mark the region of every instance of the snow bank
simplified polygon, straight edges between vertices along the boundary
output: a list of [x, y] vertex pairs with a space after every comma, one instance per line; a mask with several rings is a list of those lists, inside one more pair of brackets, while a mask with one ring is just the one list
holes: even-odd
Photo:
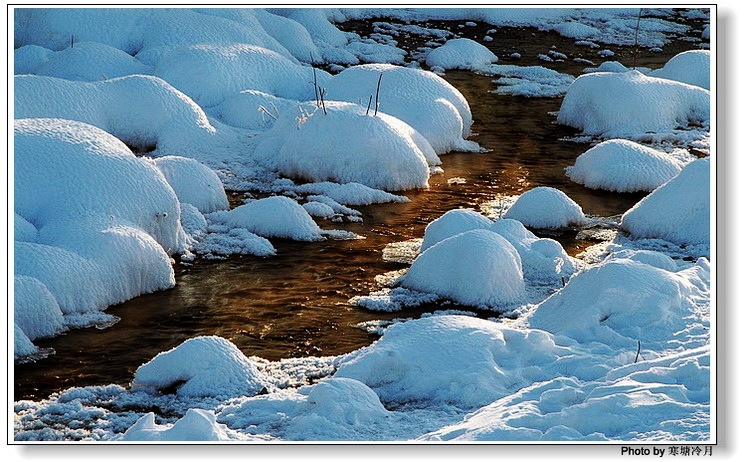
[[190, 204], [197, 208], [201, 213], [209, 213], [219, 210], [227, 209], [229, 205], [222, 183], [214, 171], [195, 160], [177, 156], [165, 156], [153, 160], [157, 168], [161, 171], [182, 204]]
[[229, 226], [233, 228], [243, 228], [253, 233], [266, 237], [282, 238], [303, 241], [311, 241], [322, 240], [321, 230], [305, 209], [292, 199], [282, 196], [273, 196], [266, 198], [252, 201], [229, 211], [220, 211], [209, 215], [209, 219]]
[[[353, 104], [328, 101], [325, 105], [325, 110], [310, 103], [300, 106], [299, 112], [288, 110], [283, 113], [269, 132], [265, 134], [256, 149], [255, 156], [262, 164], [285, 175], [314, 181], [357, 182], [373, 188], [392, 190], [399, 190], [428, 187], [429, 163], [440, 163], [431, 146], [412, 128], [400, 120], [382, 113], [366, 115], [366, 108]], [[340, 141], [342, 133], [345, 140]]]
[[673, 179], [655, 190], [622, 216], [621, 227], [637, 238], [658, 238], [679, 244], [708, 244], [710, 240], [710, 161], [708, 157], [691, 162]]
[[[315, 99], [314, 78], [314, 70], [310, 67], [302, 66], [273, 51], [256, 46], [236, 43], [234, 44], [203, 44], [178, 48], [163, 57], [155, 68], [154, 73], [190, 97], [203, 107], [208, 108], [222, 103], [228, 98], [238, 94], [244, 90], [256, 90], [286, 99], [305, 101]], [[322, 70], [316, 70], [315, 74], [320, 87], [324, 87], [331, 75]]]
[[49, 77], [27, 76], [15, 76], [15, 100], [14, 105], [16, 118], [49, 117], [81, 121], [109, 132], [129, 145], [137, 148], [150, 149], [155, 146], [161, 154], [182, 155], [190, 157], [213, 152], [216, 131], [201, 108], [185, 95], [157, 77], [137, 75], [93, 83], [75, 82]]
[[651, 72], [649, 76], [672, 80], [707, 89], [710, 89], [710, 51], [706, 50], [690, 50], [678, 54], [672, 58], [660, 69]]
[[516, 220], [529, 227], [541, 229], [550, 229], [563, 228], [584, 223], [586, 219], [581, 207], [560, 190], [549, 187], [536, 187], [520, 195], [516, 201], [505, 213], [502, 217]]
[[132, 390], [165, 390], [174, 388], [177, 395], [183, 397], [219, 397], [226, 398], [258, 394], [267, 384], [265, 378], [256, 367], [234, 344], [223, 338], [214, 336], [203, 336], [189, 339], [172, 349], [159, 354], [136, 370], [132, 386]]
[[437, 153], [445, 153], [452, 150], [471, 151], [478, 149], [477, 144], [464, 140], [469, 136], [472, 123], [471, 112], [467, 101], [459, 91], [440, 77], [431, 72], [386, 64], [368, 64], [348, 68], [333, 77], [328, 83], [328, 99], [352, 102], [366, 106], [372, 94], [374, 103], [378, 80], [382, 74], [378, 99], [379, 111], [397, 118], [405, 122], [426, 138]]
[[644, 349], [660, 351], [673, 344], [680, 345], [684, 340], [675, 337], [682, 337], [687, 327], [695, 322], [708, 324], [708, 310], [698, 304], [708, 303], [707, 293], [701, 290], [708, 282], [708, 264], [696, 265], [692, 271], [674, 273], [628, 259], [613, 259], [576, 274], [564, 288], [541, 303], [522, 320], [527, 326], [571, 338], [581, 343], [597, 342], [634, 352], [639, 341]]
[[445, 315], [428, 317], [396, 324], [387, 328], [382, 338], [373, 344], [342, 357], [334, 377], [346, 377], [358, 380], [368, 385], [387, 403], [426, 402], [448, 403], [468, 408], [482, 406], [532, 383], [544, 375], [543, 368], [557, 360], [562, 351], [545, 332], [517, 330], [489, 321], [458, 315]]
[[498, 57], [487, 48], [479, 43], [467, 38], [458, 38], [449, 40], [443, 45], [433, 50], [427, 55], [426, 62], [427, 66], [432, 67], [439, 67], [445, 69], [463, 69], [478, 70], [488, 65], [497, 61]]
[[212, 410], [196, 409], [189, 409], [184, 416], [171, 425], [160, 425], [155, 422], [155, 415], [152, 411], [144, 415], [124, 433], [121, 440], [126, 441], [225, 441], [232, 440], [230, 433], [234, 433], [226, 425], [217, 423], [215, 414]]
[[566, 168], [566, 173], [572, 181], [593, 189], [600, 189], [616, 192], [652, 191], [678, 174], [682, 169], [682, 165], [675, 159], [667, 154], [631, 141], [619, 139], [613, 139], [601, 143], [593, 147], [578, 157], [574, 165]]
[[437, 243], [419, 255], [401, 281], [403, 287], [429, 293], [434, 293], [462, 304], [496, 308], [521, 303], [525, 296], [525, 290], [520, 256], [512, 245], [499, 234], [484, 229], [479, 229], [461, 233]]
[[137, 74], [147, 74], [151, 72], [150, 68], [123, 51], [104, 44], [93, 42], [76, 43], [71, 47], [51, 54], [46, 62], [35, 69], [34, 74], [78, 81], [97, 81]]
[[447, 212], [438, 218], [429, 223], [425, 229], [424, 238], [420, 250], [422, 252], [445, 239], [467, 231], [478, 229], [489, 229], [492, 223], [492, 221], [476, 211], [465, 209], [454, 209]]
[[561, 106], [558, 116], [558, 122], [582, 130], [585, 134], [602, 136], [607, 138], [628, 136], [641, 133], [654, 132], [668, 132], [679, 127], [691, 124], [701, 124], [708, 125], [710, 110], [710, 95], [708, 90], [669, 80], [646, 76], [636, 70], [623, 73], [594, 73], [579, 76], [570, 87]]

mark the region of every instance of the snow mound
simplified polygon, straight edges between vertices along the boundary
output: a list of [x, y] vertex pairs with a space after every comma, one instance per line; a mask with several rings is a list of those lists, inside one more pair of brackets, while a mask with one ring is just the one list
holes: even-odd
[[226, 441], [234, 439], [230, 435], [231, 431], [226, 425], [217, 423], [215, 414], [212, 410], [196, 409], [189, 409], [184, 416], [171, 425], [160, 425], [155, 422], [155, 414], [151, 412], [144, 415], [133, 424], [122, 436], [122, 441]]
[[563, 192], [557, 189], [549, 187], [536, 187], [520, 195], [513, 205], [506, 211], [503, 217], [519, 221], [526, 226], [539, 229], [550, 229], [563, 228], [584, 223], [586, 219], [581, 207]]
[[53, 53], [46, 62], [41, 65], [35, 70], [34, 74], [78, 81], [97, 81], [137, 74], [150, 74], [150, 68], [123, 51], [104, 44], [93, 42], [76, 43], [72, 47]]
[[651, 132], [669, 132], [679, 127], [691, 124], [701, 124], [708, 125], [710, 110], [710, 91], [701, 88], [669, 80], [646, 76], [636, 70], [623, 73], [594, 73], [579, 76], [570, 87], [562, 103], [558, 116], [558, 122], [582, 130], [584, 134], [602, 136], [608, 138], [630, 136], [636, 134]]
[[159, 354], [136, 370], [132, 386], [132, 390], [166, 390], [175, 388], [175, 393], [181, 397], [234, 397], [255, 395], [268, 385], [266, 380], [256, 367], [234, 344], [223, 338], [215, 336], [202, 336], [189, 339], [172, 349]]
[[229, 226], [233, 228], [243, 228], [253, 233], [266, 237], [282, 238], [303, 241], [313, 241], [322, 240], [321, 230], [305, 209], [292, 199], [282, 196], [273, 196], [266, 198], [252, 201], [229, 211], [220, 211], [209, 215], [209, 219]]
[[43, 47], [35, 45], [27, 45], [14, 49], [14, 75], [32, 74], [36, 73], [37, 69], [45, 63], [54, 55], [53, 51]]
[[191, 157], [214, 150], [214, 135], [216, 131], [201, 108], [185, 95], [157, 77], [135, 75], [94, 83], [68, 81], [51, 77], [15, 76], [15, 118], [49, 117], [81, 121], [102, 129], [135, 148], [150, 149], [156, 147], [162, 155], [170, 154]]
[[13, 294], [14, 306], [14, 320], [16, 327], [22, 330], [29, 340], [55, 335], [65, 330], [65, 325], [62, 313], [54, 296], [40, 280], [28, 276], [16, 275], [14, 279], [14, 290]]
[[536, 379], [544, 376], [543, 366], [554, 363], [561, 352], [547, 333], [534, 330], [517, 330], [489, 321], [458, 315], [444, 315], [428, 317], [396, 324], [387, 328], [382, 338], [371, 345], [342, 357], [335, 377], [346, 377], [358, 380], [370, 386], [384, 402], [399, 403], [427, 401], [452, 404], [468, 408], [482, 406], [532, 383]]
[[488, 229], [493, 222], [481, 214], [475, 211], [466, 209], [454, 209], [447, 212], [438, 218], [429, 223], [425, 229], [424, 238], [420, 250], [422, 252], [445, 239], [467, 231], [478, 229]]
[[32, 355], [39, 352], [39, 348], [34, 345], [33, 343], [18, 325], [17, 323], [14, 323], [14, 345], [13, 349], [14, 355], [14, 360], [18, 360], [26, 356]]
[[[162, 78], [178, 89], [186, 94], [203, 107], [208, 108], [223, 103], [227, 98], [238, 94], [244, 90], [256, 90], [282, 98], [303, 101], [314, 99], [314, 70], [310, 67], [302, 66], [273, 51], [257, 46], [237, 43], [233, 44], [204, 44], [177, 48], [162, 58], [154, 70], [154, 74]], [[316, 70], [315, 75], [319, 86], [324, 87], [331, 75], [322, 70]]]
[[298, 104], [296, 101], [278, 97], [256, 90], [244, 90], [231, 96], [227, 96], [224, 102], [210, 109], [211, 115], [231, 126], [254, 130], [265, 130], [270, 128], [280, 113]]
[[648, 195], [622, 216], [621, 227], [637, 238], [658, 238], [679, 244], [708, 244], [710, 240], [710, 161], [708, 157], [688, 164], [677, 176]]
[[478, 70], [492, 63], [498, 61], [498, 57], [491, 52], [488, 48], [473, 40], [465, 38], [450, 39], [443, 45], [433, 50], [427, 55], [426, 62], [427, 66], [432, 67], [439, 67], [445, 69], [461, 69]]
[[38, 239], [38, 231], [35, 226], [26, 220], [26, 219], [14, 212], [14, 217], [13, 221], [14, 225], [14, 241], [34, 242]]
[[[325, 110], [310, 103], [300, 106], [299, 112], [288, 110], [283, 113], [271, 129], [263, 137], [256, 148], [255, 157], [264, 165], [285, 175], [314, 181], [357, 182], [375, 189], [398, 190], [428, 187], [429, 165], [439, 164], [439, 160], [427, 141], [408, 125], [394, 117], [382, 113], [366, 115], [366, 108], [354, 104], [328, 101], [325, 105]], [[342, 133], [345, 141], [339, 141]]]
[[299, 393], [307, 396], [308, 404], [312, 405], [312, 412], [334, 422], [344, 423], [350, 425], [366, 425], [380, 420], [386, 417], [389, 413], [382, 405], [377, 394], [366, 385], [355, 379], [339, 377], [331, 377], [313, 385], [300, 388]]
[[478, 229], [461, 233], [437, 243], [420, 254], [414, 261], [411, 267], [401, 280], [401, 285], [407, 288], [429, 293], [434, 293], [462, 304], [497, 308], [521, 303], [525, 296], [525, 290], [520, 256], [514, 247], [499, 234], [483, 229]]
[[708, 280], [708, 264], [697, 264], [692, 271], [674, 273], [642, 263], [625, 259], [612, 259], [575, 275], [564, 288], [541, 303], [523, 319], [527, 326], [571, 338], [581, 343], [597, 342], [631, 351], [635, 350], [638, 342], [646, 349], [661, 349], [683, 332], [693, 319], [702, 323], [708, 323], [708, 311], [697, 304], [706, 300], [707, 294], [702, 291]]
[[197, 208], [201, 213], [210, 213], [215, 211], [227, 209], [229, 205], [222, 183], [216, 173], [211, 169], [195, 160], [177, 156], [166, 156], [152, 160], [162, 173], [174, 191], [181, 204], [190, 204]]
[[380, 79], [380, 88], [378, 100], [380, 112], [393, 116], [407, 123], [423, 136], [439, 155], [454, 150], [473, 151], [478, 149], [478, 144], [464, 139], [469, 136], [472, 123], [472, 115], [467, 101], [458, 90], [436, 74], [423, 70], [384, 64], [367, 64], [348, 68], [334, 76], [328, 83], [328, 99], [351, 102], [366, 106], [372, 94], [374, 107], [378, 80]]
[[678, 54], [672, 58], [660, 69], [651, 72], [649, 76], [672, 80], [707, 89], [710, 89], [710, 50], [690, 50]]
[[572, 181], [593, 189], [601, 189], [614, 192], [626, 192], [651, 191], [673, 178], [682, 170], [682, 165], [674, 158], [664, 153], [631, 141], [619, 139], [613, 139], [601, 143], [593, 147], [578, 157], [574, 165], [566, 168], [566, 173]]
[[616, 259], [628, 259], [649, 265], [661, 269], [672, 272], [676, 272], [678, 270], [678, 266], [672, 258], [660, 252], [648, 250], [640, 250], [622, 249], [624, 250], [615, 251], [608, 255], [607, 260]]
[[520, 256], [524, 277], [529, 283], [556, 285], [569, 279], [569, 277], [577, 271], [578, 267], [574, 260], [569, 256], [559, 242], [548, 238], [539, 238], [529, 231], [519, 221], [507, 218], [502, 218], [491, 224], [490, 230], [501, 235], [514, 246]]

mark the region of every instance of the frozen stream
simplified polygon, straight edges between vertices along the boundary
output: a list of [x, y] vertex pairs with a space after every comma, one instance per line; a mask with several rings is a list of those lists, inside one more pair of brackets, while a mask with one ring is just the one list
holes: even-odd
[[[376, 338], [355, 325], [368, 320], [415, 316], [422, 313], [456, 306], [427, 306], [395, 313], [372, 312], [348, 304], [349, 298], [376, 290], [375, 276], [404, 266], [382, 260], [382, 250], [387, 244], [423, 236], [424, 226], [450, 209], [462, 207], [475, 208], [502, 195], [514, 195], [540, 185], [560, 188], [582, 206], [587, 215], [608, 216], [623, 213], [643, 196], [636, 194], [614, 194], [590, 190], [570, 182], [563, 170], [590, 145], [560, 140], [577, 132], [553, 123], [562, 99], [527, 98], [495, 95], [493, 78], [462, 71], [449, 71], [445, 78], [458, 88], [468, 100], [474, 115], [473, 139], [490, 151], [482, 154], [452, 153], [442, 156], [444, 173], [430, 178], [430, 189], [405, 193], [412, 201], [401, 204], [386, 204], [360, 207], [365, 222], [332, 226], [366, 236], [364, 240], [305, 243], [273, 241], [279, 254], [272, 258], [234, 257], [224, 261], [198, 261], [193, 265], [176, 267], [177, 286], [171, 290], [139, 297], [106, 311], [122, 320], [108, 329], [78, 329], [54, 338], [35, 342], [42, 348], [53, 348], [57, 353], [37, 363], [15, 365], [15, 399], [38, 399], [68, 387], [112, 383], [128, 385], [136, 368], [158, 354], [196, 335], [219, 335], [235, 343], [247, 356], [258, 356], [272, 360], [298, 356], [337, 355], [368, 345]], [[547, 44], [557, 44], [564, 53], [579, 49], [572, 41], [549, 33], [537, 33], [520, 50], [526, 57], [519, 65], [545, 65], [577, 76], [586, 65], [570, 62], [553, 66], [537, 60], [531, 47], [545, 51]], [[686, 45], [680, 42], [666, 47], [663, 53], [642, 55], [638, 64], [657, 68]], [[574, 240], [574, 235], [557, 237], [572, 256], [589, 243]], [[495, 37], [495, 51], [501, 56], [504, 42]], [[520, 34], [534, 34], [528, 30], [520, 30]], [[448, 182], [455, 177], [466, 181]]]

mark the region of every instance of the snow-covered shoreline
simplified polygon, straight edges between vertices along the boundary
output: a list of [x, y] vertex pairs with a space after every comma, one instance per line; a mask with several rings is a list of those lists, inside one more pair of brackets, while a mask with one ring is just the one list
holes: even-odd
[[[237, 254], [269, 256], [277, 252], [269, 239], [319, 240], [357, 238], [340, 230], [321, 229], [311, 217], [354, 221], [359, 214], [348, 206], [407, 199], [390, 193], [426, 187], [429, 177], [446, 167], [440, 157], [451, 150], [477, 151], [481, 148], [469, 138], [472, 118], [468, 102], [459, 91], [415, 60], [412, 65], [359, 64], [360, 60], [404, 64], [392, 34], [364, 40], [336, 29], [332, 21], [379, 17], [376, 10], [129, 10], [114, 23], [108, 10], [16, 10], [16, 75], [15, 176], [15, 358], [39, 353], [32, 341], [104, 317], [108, 305], [175, 284], [170, 260]], [[553, 239], [539, 239], [525, 228], [566, 228], [587, 222], [580, 208], [560, 191], [540, 187], [527, 192], [496, 220], [466, 214], [435, 224], [410, 269], [392, 288], [357, 304], [392, 307], [401, 300], [434, 297], [516, 315], [516, 322], [443, 313], [392, 324], [375, 344], [346, 355], [270, 362], [245, 356], [225, 339], [203, 336], [159, 355], [135, 373], [131, 390], [115, 385], [74, 388], [40, 401], [14, 403], [16, 440], [257, 440], [346, 440], [711, 441], [709, 161], [647, 151], [610, 161], [663, 172], [644, 187], [653, 192], [624, 216], [619, 226], [627, 233], [603, 244], [586, 262], [573, 261]], [[655, 140], [708, 150], [710, 91], [700, 76], [709, 51], [682, 54], [658, 72], [595, 72], [577, 78], [495, 64], [498, 58], [458, 38], [420, 61], [438, 72], [461, 67], [509, 79], [517, 94], [549, 96], [567, 93], [557, 120], [597, 139]], [[495, 26], [538, 26], [587, 42], [630, 45], [620, 34], [636, 24], [638, 10], [466, 10], [394, 11], [398, 19], [480, 20]], [[567, 174], [588, 186], [614, 190], [637, 188], [635, 173], [615, 174], [602, 164], [578, 163]], [[665, 20], [678, 12], [654, 10], [637, 40], [646, 47], [663, 47], [667, 33], [684, 34], [684, 25]], [[244, 183], [289, 195], [253, 200], [229, 211], [224, 186]], [[92, 59], [102, 65], [101, 77], [73, 73]], [[609, 85], [633, 97], [616, 101], [602, 89]], [[67, 277], [72, 271], [85, 271], [84, 284]], [[174, 30], [193, 26], [193, 36], [174, 36]], [[60, 153], [58, 164], [48, 163], [47, 152]], [[325, 63], [335, 75], [307, 65]], [[339, 150], [339, 133], [349, 137]]]

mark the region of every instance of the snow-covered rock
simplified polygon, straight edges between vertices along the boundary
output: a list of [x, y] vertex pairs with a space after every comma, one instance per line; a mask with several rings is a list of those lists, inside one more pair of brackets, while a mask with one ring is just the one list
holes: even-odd
[[243, 228], [252, 233], [267, 237], [282, 238], [303, 241], [311, 241], [322, 240], [321, 230], [305, 209], [295, 201], [287, 197], [281, 196], [273, 196], [252, 201], [229, 211], [216, 212], [209, 215], [209, 219], [227, 225], [232, 228]]
[[642, 145], [628, 140], [614, 139], [605, 141], [591, 148], [577, 158], [574, 165], [566, 168], [566, 173], [572, 181], [593, 189], [600, 189], [616, 192], [626, 192], [651, 191], [673, 178], [683, 169], [679, 161], [663, 152]]
[[20, 328], [30, 340], [55, 335], [65, 330], [65, 325], [62, 313], [54, 296], [41, 281], [31, 277], [16, 274], [14, 278], [14, 320], [16, 327]]
[[256, 158], [265, 166], [288, 176], [314, 181], [356, 182], [374, 188], [389, 190], [399, 190], [428, 187], [429, 165], [439, 164], [439, 160], [427, 141], [410, 126], [398, 119], [383, 113], [373, 116], [373, 110], [368, 115], [365, 107], [347, 103], [327, 101], [324, 108], [316, 107], [315, 103], [306, 103], [295, 110], [289, 109], [284, 112], [258, 144], [255, 153]]
[[121, 440], [126, 441], [228, 441], [233, 439], [230, 435], [231, 431], [226, 425], [217, 423], [215, 414], [212, 410], [196, 409], [189, 409], [184, 416], [171, 425], [160, 425], [155, 422], [155, 415], [152, 411], [144, 415], [133, 424], [123, 435]]
[[443, 240], [432, 246], [419, 255], [401, 281], [401, 286], [423, 292], [434, 293], [462, 304], [488, 307], [493, 309], [521, 303], [526, 295], [520, 256], [512, 244], [500, 235], [484, 228], [464, 232]]
[[203, 336], [189, 339], [170, 350], [162, 352], [136, 370], [132, 384], [132, 389], [143, 390], [164, 390], [175, 388], [171, 391], [182, 397], [220, 397], [224, 398], [255, 395], [268, 385], [263, 375], [256, 367], [234, 344], [223, 338], [215, 336]]
[[498, 57], [487, 48], [479, 43], [473, 40], [465, 38], [458, 38], [449, 40], [443, 45], [433, 50], [427, 55], [426, 62], [427, 66], [432, 67], [439, 67], [445, 69], [463, 69], [478, 70], [490, 64], [498, 61]]
[[439, 242], [448, 238], [467, 231], [478, 229], [488, 229], [493, 222], [481, 214], [475, 211], [467, 209], [455, 209], [447, 212], [427, 225], [420, 251], [422, 252]]
[[535, 330], [517, 330], [494, 322], [458, 315], [445, 315], [418, 319], [393, 325], [386, 330], [382, 338], [373, 344], [342, 357], [335, 377], [346, 377], [358, 380], [368, 385], [387, 403], [426, 402], [450, 403], [470, 408], [484, 405], [546, 376], [543, 366], [553, 363], [562, 352], [547, 333]]
[[368, 64], [351, 67], [332, 77], [328, 83], [328, 99], [352, 102], [366, 106], [370, 96], [373, 96], [373, 111], [378, 80], [380, 79], [379, 104], [378, 110], [402, 120], [415, 129], [428, 141], [437, 153], [444, 153], [454, 150], [472, 151], [478, 149], [476, 143], [464, 140], [469, 136], [472, 123], [472, 115], [467, 101], [457, 89], [436, 74], [423, 70], [384, 64]]
[[655, 190], [624, 214], [622, 218], [621, 227], [637, 238], [658, 238], [679, 244], [708, 244], [710, 240], [710, 158], [703, 158], [690, 163], [674, 178]]
[[690, 50], [678, 54], [672, 58], [660, 69], [651, 72], [649, 75], [654, 77], [672, 80], [704, 88], [708, 90], [710, 87], [710, 50]]
[[586, 219], [581, 207], [563, 192], [557, 189], [549, 187], [536, 187], [520, 195], [513, 205], [504, 213], [503, 217], [519, 221], [526, 226], [539, 229], [550, 229], [563, 228], [584, 223]]
[[215, 211], [227, 209], [229, 205], [222, 183], [216, 173], [211, 169], [193, 159], [176, 156], [165, 156], [152, 160], [163, 174], [179, 200], [183, 204], [190, 204], [197, 208], [201, 213], [210, 213]]
[[705, 89], [669, 80], [646, 76], [638, 71], [631, 71], [623, 73], [594, 73], [579, 76], [568, 90], [558, 115], [558, 122], [582, 130], [584, 134], [601, 136], [606, 138], [621, 137], [650, 132], [669, 132], [679, 127], [694, 124], [708, 125], [710, 110], [710, 93]]

